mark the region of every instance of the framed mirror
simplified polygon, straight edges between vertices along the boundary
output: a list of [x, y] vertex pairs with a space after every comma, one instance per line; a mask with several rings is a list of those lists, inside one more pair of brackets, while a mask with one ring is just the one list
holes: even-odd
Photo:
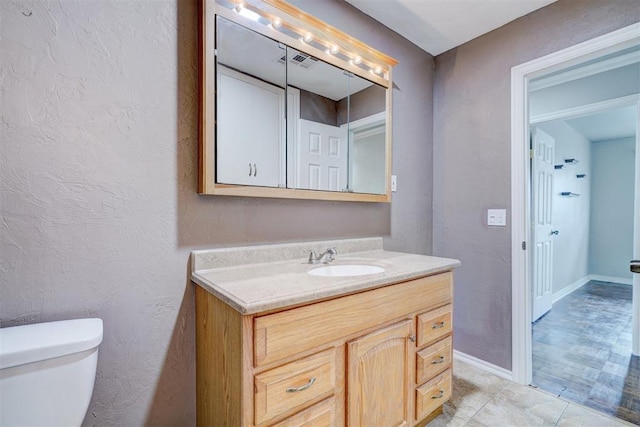
[[390, 202], [391, 110], [391, 69], [395, 61], [280, 0], [229, 1], [225, 0], [203, 0], [201, 4], [201, 76], [202, 85], [199, 152], [199, 192], [203, 194], [381, 202]]

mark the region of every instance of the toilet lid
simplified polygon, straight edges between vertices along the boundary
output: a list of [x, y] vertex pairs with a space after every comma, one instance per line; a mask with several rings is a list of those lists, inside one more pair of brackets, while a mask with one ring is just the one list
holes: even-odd
[[95, 348], [102, 342], [103, 334], [103, 324], [101, 319], [97, 318], [89, 318], [42, 323], [4, 328], [0, 328], [0, 369], [12, 367], [71, 354]]

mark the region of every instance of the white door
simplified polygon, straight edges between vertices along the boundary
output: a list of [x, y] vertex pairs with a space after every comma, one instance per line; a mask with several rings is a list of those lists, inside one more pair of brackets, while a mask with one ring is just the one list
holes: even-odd
[[217, 116], [216, 159], [225, 159], [216, 163], [216, 181], [220, 183], [246, 185], [278, 187], [284, 179], [282, 160], [285, 134], [284, 101], [284, 90], [278, 87], [222, 66], [218, 64], [217, 99], [216, 112]]
[[532, 321], [535, 321], [551, 309], [552, 303], [553, 246], [552, 213], [554, 161], [555, 142], [553, 138], [538, 128], [532, 126], [531, 130], [533, 151], [531, 168], [532, 192], [532, 234], [534, 241], [532, 267], [532, 288], [533, 294]]
[[347, 188], [348, 171], [347, 166], [347, 156], [348, 146], [346, 129], [316, 122], [300, 119], [299, 123], [300, 129], [300, 135], [298, 151], [298, 161], [297, 168], [299, 188], [317, 190], [342, 191]]

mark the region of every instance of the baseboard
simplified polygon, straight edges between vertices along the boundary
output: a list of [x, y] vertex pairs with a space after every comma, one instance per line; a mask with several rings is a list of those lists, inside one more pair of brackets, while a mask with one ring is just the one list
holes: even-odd
[[505, 369], [470, 355], [461, 352], [456, 350], [453, 350], [454, 359], [458, 360], [483, 370], [487, 372], [508, 380], [513, 381], [512, 371]]
[[588, 275], [576, 281], [562, 289], [552, 295], [552, 302], [554, 304], [571, 293], [583, 286], [591, 280], [592, 280], [590, 275]]
[[552, 302], [554, 304], [560, 300], [578, 289], [583, 286], [587, 283], [592, 280], [598, 281], [609, 282], [620, 284], [631, 285], [633, 284], [632, 279], [623, 278], [610, 276], [594, 275], [587, 275], [564, 288], [557, 292], [552, 295]]
[[623, 278], [610, 276], [594, 275], [589, 275], [590, 280], [594, 280], [598, 281], [609, 282], [628, 285], [632, 285], [633, 283], [633, 279], [629, 278]]

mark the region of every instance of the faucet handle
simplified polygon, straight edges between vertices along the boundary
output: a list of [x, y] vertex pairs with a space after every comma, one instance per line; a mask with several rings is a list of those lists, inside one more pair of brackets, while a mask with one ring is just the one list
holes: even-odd
[[336, 247], [332, 247], [334, 248], [329, 248], [325, 251], [326, 257], [326, 261], [324, 261], [325, 264], [330, 262], [334, 261], [334, 255], [338, 255], [336, 254], [338, 253]]

